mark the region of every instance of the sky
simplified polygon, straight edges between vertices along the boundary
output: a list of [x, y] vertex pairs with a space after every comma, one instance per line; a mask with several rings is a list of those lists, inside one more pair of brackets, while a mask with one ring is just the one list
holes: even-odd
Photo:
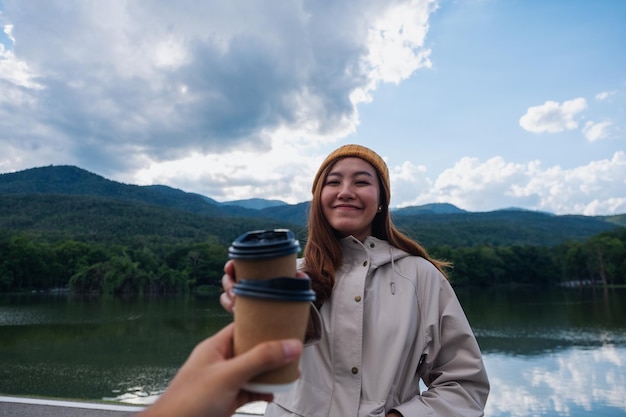
[[113, 180], [136, 185], [162, 184], [223, 201], [256, 198], [277, 199], [292, 204], [311, 200], [311, 183], [318, 166], [333, 149], [350, 142], [370, 147], [385, 159], [391, 174], [392, 208], [447, 202], [467, 211], [488, 211], [514, 207], [561, 214], [610, 215], [626, 212], [626, 2], [610, 0], [290, 0], [206, 0], [0, 0], [0, 174], [48, 165], [74, 165]]

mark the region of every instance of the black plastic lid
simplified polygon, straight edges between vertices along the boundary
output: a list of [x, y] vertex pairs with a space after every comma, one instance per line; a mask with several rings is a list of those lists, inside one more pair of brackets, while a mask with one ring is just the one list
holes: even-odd
[[266, 259], [284, 256], [296, 253], [300, 251], [300, 245], [293, 232], [287, 229], [272, 229], [268, 230], [257, 230], [248, 232], [238, 237], [229, 248], [228, 252], [231, 259]]
[[315, 293], [310, 286], [310, 280], [306, 278], [280, 277], [276, 278], [263, 280], [240, 280], [234, 286], [234, 293], [239, 296], [268, 299], [283, 301], [299, 301], [306, 302], [315, 300]]

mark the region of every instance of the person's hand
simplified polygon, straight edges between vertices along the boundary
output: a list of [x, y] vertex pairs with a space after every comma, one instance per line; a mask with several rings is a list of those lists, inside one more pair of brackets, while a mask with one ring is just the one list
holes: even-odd
[[235, 306], [235, 295], [233, 289], [235, 282], [235, 272], [234, 263], [232, 260], [228, 260], [224, 267], [224, 274], [222, 278], [222, 284], [224, 292], [220, 296], [220, 303], [225, 310], [231, 313], [233, 313]]
[[278, 368], [298, 359], [302, 351], [302, 344], [299, 340], [291, 339], [264, 342], [245, 353], [233, 358], [232, 342], [233, 338], [233, 324], [230, 324], [215, 335], [198, 344], [176, 375], [167, 389], [155, 403], [140, 413], [137, 417], [163, 417], [167, 416], [188, 417], [231, 417], [237, 408], [250, 401], [272, 401], [273, 394], [255, 394], [242, 389], [243, 385], [255, 376], [266, 371]]

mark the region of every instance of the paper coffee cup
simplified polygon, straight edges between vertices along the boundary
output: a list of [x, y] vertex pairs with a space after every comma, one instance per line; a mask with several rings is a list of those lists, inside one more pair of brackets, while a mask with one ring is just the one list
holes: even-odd
[[[234, 291], [237, 296], [237, 304], [234, 313], [235, 326], [234, 341], [234, 355], [240, 355], [262, 342], [266, 341], [290, 338], [304, 340], [310, 312], [310, 302], [315, 300], [315, 293], [311, 290], [309, 278], [284, 277], [265, 280], [240, 280], [234, 287]], [[297, 361], [285, 366], [262, 374], [251, 380], [244, 388], [250, 391], [263, 393], [287, 391], [299, 377], [299, 365]]]
[[251, 231], [239, 236], [231, 245], [228, 250], [229, 258], [234, 261], [235, 275], [236, 280], [245, 279], [265, 279], [277, 277], [296, 277], [296, 258], [301, 246], [293, 233], [287, 229], [272, 229]]
[[[301, 246], [289, 229], [274, 229], [272, 230], [257, 230], [245, 233], [237, 238], [229, 248], [229, 256], [234, 262], [236, 283], [234, 287], [234, 292], [237, 298], [234, 314], [235, 329], [234, 334], [234, 354], [238, 355], [247, 351], [261, 342], [289, 338], [304, 340], [310, 312], [310, 302], [315, 300], [315, 294], [311, 289], [309, 279], [296, 278], [296, 258]], [[300, 373], [296, 362], [279, 369], [265, 373], [252, 380], [245, 388], [254, 392], [279, 392], [289, 389]]]

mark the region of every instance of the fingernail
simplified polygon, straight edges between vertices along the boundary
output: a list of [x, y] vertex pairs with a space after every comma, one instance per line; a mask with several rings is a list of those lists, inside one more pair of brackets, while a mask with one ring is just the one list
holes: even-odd
[[283, 353], [284, 353], [286, 359], [292, 359], [298, 356], [298, 355], [300, 351], [300, 344], [301, 343], [296, 340], [286, 340], [282, 342]]

